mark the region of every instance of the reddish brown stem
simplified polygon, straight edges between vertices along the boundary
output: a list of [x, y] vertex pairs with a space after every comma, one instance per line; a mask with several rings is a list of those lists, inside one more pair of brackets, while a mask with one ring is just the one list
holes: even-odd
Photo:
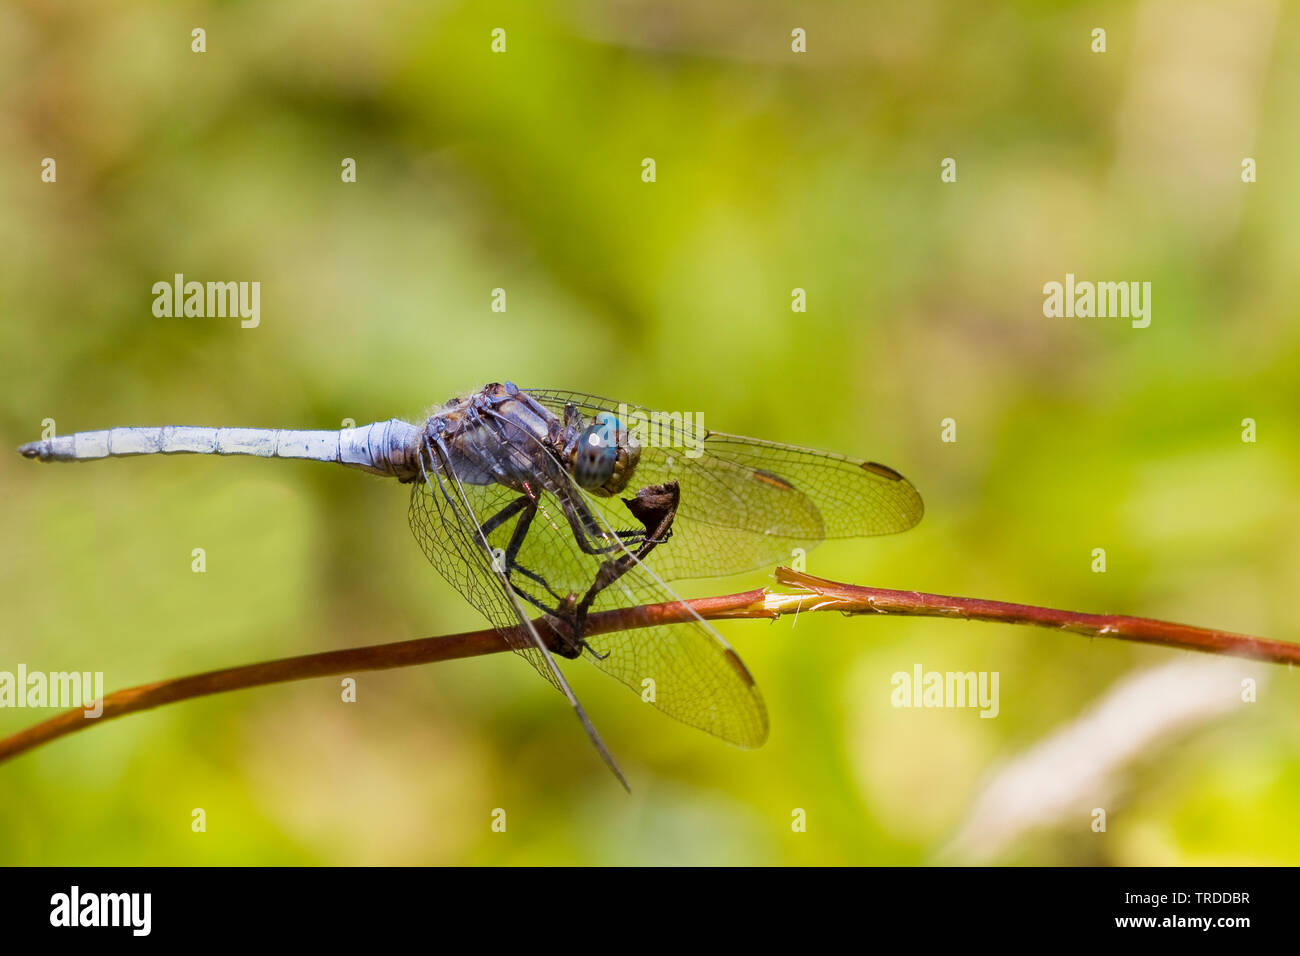
[[814, 603], [814, 610], [835, 610], [852, 614], [874, 613], [911, 616], [946, 617], [1047, 627], [1094, 637], [1104, 637], [1277, 663], [1300, 664], [1300, 644], [1285, 642], [1152, 619], [1122, 615], [1092, 614], [981, 599], [851, 585], [828, 581], [779, 567], [775, 575], [780, 583], [814, 593], [828, 603]]
[[[592, 635], [686, 621], [697, 615], [706, 619], [773, 618], [792, 613], [830, 610], [850, 614], [890, 614], [957, 618], [1043, 626], [1091, 636], [1120, 639], [1279, 663], [1300, 664], [1300, 645], [1138, 617], [1089, 614], [987, 600], [858, 586], [828, 581], [785, 568], [777, 568], [777, 581], [795, 590], [784, 594], [763, 589], [695, 600], [599, 612], [588, 617], [588, 633]], [[82, 709], [64, 712], [0, 741], [0, 762], [100, 721], [191, 698], [283, 682], [416, 665], [495, 653], [510, 649], [506, 639], [492, 629], [459, 634], [306, 655], [197, 674], [116, 691], [105, 696], [100, 718], [86, 718]], [[538, 631], [547, 642], [559, 640], [544, 620], [537, 621]]]

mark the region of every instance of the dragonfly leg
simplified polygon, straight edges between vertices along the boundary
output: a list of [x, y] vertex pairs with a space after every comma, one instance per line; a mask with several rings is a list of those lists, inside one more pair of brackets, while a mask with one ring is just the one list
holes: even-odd
[[645, 526], [644, 536], [635, 552], [624, 550], [623, 554], [603, 562], [586, 594], [574, 607], [573, 631], [581, 646], [587, 646], [583, 636], [587, 614], [598, 595], [648, 556], [655, 547], [668, 539], [680, 500], [679, 488], [676, 482], [669, 482], [663, 485], [645, 487], [639, 490], [634, 498], [626, 501], [628, 508]]
[[[481, 527], [485, 538], [515, 515], [519, 516], [510, 540], [502, 556], [502, 568], [508, 579], [515, 571], [544, 588], [556, 602], [563, 602], [564, 598], [552, 589], [546, 579], [518, 562], [517, 558], [537, 511], [537, 501], [534, 496], [523, 494], [483, 523]], [[553, 613], [554, 609], [534, 600], [527, 592], [517, 589], [521, 595], [547, 613]]]
[[[606, 554], [620, 549], [618, 544], [603, 546], [593, 545], [589, 548], [583, 546], [579, 524], [585, 529], [588, 536], [593, 539], [605, 538], [599, 522], [585, 501], [579, 497], [567, 501], [561, 497], [561, 502], [571, 526], [578, 537], [579, 546], [588, 554]], [[647, 525], [639, 529], [614, 531], [613, 534], [619, 538], [623, 546], [642, 544], [651, 533]], [[642, 516], [636, 512], [644, 507], [642, 496], [654, 489], [667, 486], [649, 486], [642, 488], [633, 499], [622, 499], [639, 521]], [[671, 522], [661, 538], [653, 543], [664, 543], [671, 535]]]
[[606, 559], [599, 568], [591, 585], [581, 599], [572, 594], [560, 601], [557, 607], [549, 608], [524, 590], [516, 591], [526, 600], [552, 617], [557, 624], [553, 629], [560, 638], [562, 646], [554, 648], [555, 653], [570, 659], [576, 658], [585, 650], [602, 660], [608, 653], [602, 656], [587, 644], [583, 636], [588, 612], [598, 595], [646, 557], [656, 546], [669, 538], [680, 497], [677, 483], [671, 482], [664, 485], [646, 487], [639, 490], [634, 498], [626, 501], [634, 517], [643, 522], [645, 529], [638, 533], [641, 539], [635, 552], [625, 549], [618, 557]]
[[646, 529], [614, 532], [619, 541], [607, 544], [595, 544], [599, 540], [607, 540], [601, 529], [598, 521], [586, 503], [578, 496], [567, 497], [562, 495], [557, 496], [575, 537], [575, 541], [584, 552], [591, 555], [603, 555], [625, 550], [630, 545], [640, 545], [648, 533]]
[[[538, 502], [534, 495], [524, 493], [481, 525], [485, 537], [517, 514], [518, 518], [510, 540], [502, 556], [502, 569], [516, 594], [545, 614], [562, 622], [563, 626], [554, 630], [561, 639], [561, 645], [555, 648], [555, 653], [573, 660], [580, 655], [584, 645], [577, 633], [576, 596], [561, 597], [543, 577], [518, 562], [518, 555], [538, 510]], [[557, 603], [551, 607], [527, 590], [516, 585], [513, 576], [516, 571], [542, 587]]]
[[522, 495], [480, 525], [485, 536], [490, 534], [498, 527], [510, 518], [517, 514], [528, 505], [530, 499], [528, 495]]

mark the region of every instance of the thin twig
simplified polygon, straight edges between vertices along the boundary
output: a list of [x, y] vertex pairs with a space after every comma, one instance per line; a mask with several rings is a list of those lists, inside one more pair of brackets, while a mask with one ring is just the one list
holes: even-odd
[[[1090, 636], [1111, 638], [1277, 663], [1300, 664], [1300, 645], [1138, 617], [1089, 614], [987, 600], [858, 586], [824, 580], [785, 568], [776, 569], [777, 582], [795, 590], [787, 593], [763, 589], [687, 601], [688, 608], [677, 602], [599, 612], [588, 617], [586, 633], [592, 635], [688, 621], [697, 616], [707, 619], [771, 619], [800, 612], [835, 611], [847, 614], [875, 614], [941, 617], [1042, 626]], [[121, 690], [104, 696], [101, 717], [87, 718], [83, 709], [69, 710], [0, 741], [0, 762], [60, 737], [108, 719], [183, 700], [235, 690], [318, 677], [409, 666], [508, 651], [508, 639], [491, 629], [473, 632], [299, 656], [187, 676]], [[543, 618], [535, 622], [543, 639], [559, 647], [560, 638]]]
[[[800, 596], [803, 610], [835, 610], [852, 614], [865, 613], [954, 618], [1049, 627], [1088, 636], [1112, 638], [1276, 663], [1300, 664], [1300, 644], [1285, 642], [1140, 617], [1082, 613], [1022, 604], [850, 585], [828, 581], [780, 567], [775, 576], [780, 583], [814, 593], [830, 604], [826, 605], [810, 602], [806, 594]], [[783, 603], [770, 599], [768, 605], [786, 613]], [[772, 599], [785, 597], [773, 594]]]

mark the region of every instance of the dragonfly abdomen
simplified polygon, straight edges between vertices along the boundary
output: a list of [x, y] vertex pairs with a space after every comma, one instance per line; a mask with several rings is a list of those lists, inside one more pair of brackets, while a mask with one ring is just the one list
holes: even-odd
[[123, 427], [64, 435], [25, 444], [17, 450], [25, 457], [48, 461], [85, 461], [105, 458], [157, 454], [210, 454], [302, 459], [335, 463], [381, 475], [410, 479], [418, 473], [415, 455], [419, 431], [416, 426], [396, 419], [353, 428], [337, 430], [296, 430], [185, 426]]

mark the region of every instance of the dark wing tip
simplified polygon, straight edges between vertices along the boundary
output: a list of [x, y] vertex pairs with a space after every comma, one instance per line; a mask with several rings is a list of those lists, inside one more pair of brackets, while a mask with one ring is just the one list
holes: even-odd
[[865, 461], [860, 466], [865, 470], [869, 472], [888, 479], [896, 481], [904, 481], [906, 480], [902, 474], [884, 465], [875, 462]]
[[729, 664], [738, 675], [743, 679], [747, 686], [752, 687], [756, 687], [756, 682], [746, 666], [732, 647], [728, 646], [725, 649], [725, 656]]
[[770, 730], [766, 708], [759, 693], [756, 681], [735, 650], [727, 646], [724, 654], [730, 666], [743, 680], [751, 692], [757, 711], [758, 727], [740, 735], [727, 737], [730, 742], [743, 749], [756, 749], [762, 746], [768, 738]]
[[872, 461], [863, 461], [860, 466], [865, 472], [903, 486], [897, 489], [899, 494], [910, 500], [905, 524], [898, 526], [895, 531], [909, 530], [921, 521], [925, 512], [924, 502], [919, 492], [902, 474], [887, 466]]

